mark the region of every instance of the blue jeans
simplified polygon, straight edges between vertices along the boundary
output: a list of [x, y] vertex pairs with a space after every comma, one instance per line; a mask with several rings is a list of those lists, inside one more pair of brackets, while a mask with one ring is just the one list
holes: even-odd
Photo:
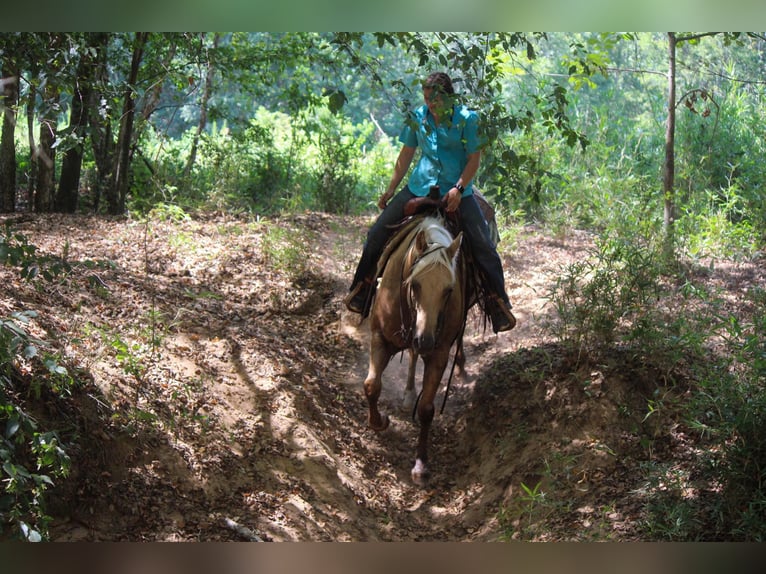
[[[501, 261], [491, 237], [487, 223], [473, 194], [462, 198], [459, 208], [461, 226], [472, 252], [474, 263], [479, 268], [488, 284], [488, 289], [508, 304]], [[403, 219], [405, 204], [415, 196], [406, 185], [401, 191], [394, 196], [368, 231], [366, 242], [352, 282], [352, 289], [361, 281], [373, 279], [378, 259], [382, 253], [395, 225]]]

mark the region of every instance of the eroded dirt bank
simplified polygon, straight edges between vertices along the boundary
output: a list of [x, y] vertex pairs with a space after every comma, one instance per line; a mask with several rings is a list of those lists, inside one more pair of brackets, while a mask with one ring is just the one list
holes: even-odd
[[[528, 227], [503, 251], [508, 288], [520, 324], [514, 331], [495, 337], [473, 319], [467, 333], [468, 377], [454, 381], [444, 414], [436, 416], [432, 434], [433, 482], [424, 490], [410, 482], [416, 425], [398, 406], [407, 365], [394, 359], [384, 378], [383, 406], [392, 417], [391, 428], [379, 436], [365, 428], [366, 406], [361, 386], [367, 368], [366, 325], [342, 309], [341, 302], [369, 220], [309, 214], [284, 220], [255, 223], [222, 216], [176, 222], [139, 222], [86, 217], [25, 217], [14, 226], [47, 254], [64, 255], [76, 266], [69, 276], [37, 289], [21, 281], [11, 268], [0, 269], [3, 285], [0, 313], [32, 308], [41, 312], [34, 328], [59, 342], [89, 384], [75, 393], [76, 409], [46, 415], [60, 420], [67, 438], [74, 439], [72, 476], [58, 487], [51, 507], [53, 540], [159, 540], [378, 541], [530, 539], [536, 522], [546, 521], [547, 540], [635, 539], [645, 503], [636, 470], [648, 457], [681, 459], [695, 455], [682, 433], [649, 428], [643, 421], [647, 397], [658, 381], [631, 379], [628, 358], [616, 356], [602, 365], [579, 364], [544, 336], [539, 326], [548, 311], [545, 295], [564, 265], [585, 256], [591, 238], [579, 232], [555, 240]], [[283, 259], [294, 237], [301, 237], [298, 259]], [[645, 447], [647, 433], [654, 434], [650, 454]]]

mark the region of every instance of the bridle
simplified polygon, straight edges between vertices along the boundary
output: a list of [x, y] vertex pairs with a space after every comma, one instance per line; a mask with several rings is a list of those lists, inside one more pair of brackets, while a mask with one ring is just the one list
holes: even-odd
[[[433, 257], [433, 253], [441, 249], [448, 249], [446, 245], [435, 243], [431, 243], [428, 248], [415, 259], [405, 272], [406, 265], [402, 265], [402, 276], [400, 298], [400, 316], [403, 337], [408, 346], [412, 346], [412, 331], [415, 320], [415, 311], [414, 298], [412, 292], [412, 272], [420, 261], [428, 255]], [[440, 413], [444, 411], [449, 393], [456, 363], [456, 357], [453, 357], [452, 364], [446, 386]], [[435, 335], [436, 339], [440, 337], [443, 327], [446, 307], [449, 301], [449, 296], [444, 301], [439, 313]], [[464, 299], [464, 312], [465, 312], [467, 280], [466, 273], [462, 273], [461, 292]], [[461, 341], [465, 331], [465, 319], [455, 337], [450, 343], [450, 348], [457, 341]], [[414, 421], [422, 389], [413, 407], [412, 417]], [[405, 318], [405, 301], [409, 314], [409, 322]], [[453, 267], [451, 271], [456, 279], [459, 275], [457, 270]], [[460, 265], [459, 262], [452, 265]], [[414, 246], [410, 246], [410, 251]]]
[[[450, 246], [437, 243], [430, 243], [427, 247], [409, 266], [402, 264], [402, 278], [400, 284], [400, 317], [403, 338], [409, 347], [412, 343], [412, 332], [416, 317], [416, 308], [412, 285], [414, 270], [420, 268], [424, 259], [428, 257], [434, 257], [439, 250], [445, 250]], [[446, 297], [443, 302], [437, 318], [437, 324], [434, 338], [438, 339], [443, 328], [445, 311], [450, 297]], [[411, 245], [405, 260], [409, 259], [409, 255], [415, 246]], [[455, 269], [450, 267], [453, 277], [457, 276]], [[405, 307], [406, 305], [409, 316], [406, 315]]]

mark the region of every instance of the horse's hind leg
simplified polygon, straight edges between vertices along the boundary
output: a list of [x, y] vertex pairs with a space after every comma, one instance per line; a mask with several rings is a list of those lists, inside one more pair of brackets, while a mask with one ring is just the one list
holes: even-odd
[[409, 351], [409, 364], [407, 380], [403, 398], [403, 408], [405, 411], [409, 411], [414, 407], [416, 395], [414, 387], [414, 382], [418, 358], [419, 356], [415, 350], [411, 349]]
[[382, 387], [381, 376], [392, 354], [389, 351], [386, 343], [378, 332], [374, 331], [371, 334], [369, 368], [367, 377], [364, 383], [365, 394], [367, 398], [369, 407], [368, 422], [369, 427], [376, 431], [383, 431], [389, 426], [389, 420], [388, 416], [379, 412], [378, 407], [378, 401]]
[[465, 364], [466, 360], [463, 343], [462, 336], [458, 342], [458, 343], [455, 355], [456, 370], [456, 374], [460, 377], [465, 377], [466, 373], [465, 368]]

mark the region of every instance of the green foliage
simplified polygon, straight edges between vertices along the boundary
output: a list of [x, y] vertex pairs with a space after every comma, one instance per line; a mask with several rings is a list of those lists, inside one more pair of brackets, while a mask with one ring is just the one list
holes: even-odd
[[690, 206], [685, 207], [682, 215], [677, 222], [680, 239], [680, 246], [684, 253], [695, 260], [707, 257], [737, 259], [746, 258], [752, 256], [761, 243], [758, 229], [747, 219], [735, 221], [736, 214], [745, 211], [744, 204], [746, 200], [740, 194], [737, 187], [732, 187], [717, 193], [707, 192], [709, 207], [703, 210], [695, 209]]
[[710, 441], [700, 463], [701, 478], [716, 494], [705, 506], [702, 500], [696, 501], [696, 513], [704, 512], [707, 519], [706, 529], [695, 534], [725, 540], [766, 541], [766, 437], [762, 434], [766, 422], [766, 333], [766, 291], [760, 287], [754, 287], [746, 295], [755, 312], [747, 322], [733, 316], [724, 316], [721, 330], [728, 352], [700, 378], [699, 389], [693, 396], [688, 411], [691, 424]]
[[523, 540], [531, 538], [538, 523], [545, 520], [554, 510], [547, 500], [546, 494], [541, 487], [543, 483], [539, 482], [533, 487], [528, 487], [523, 481], [520, 485], [520, 491], [509, 504], [502, 506], [498, 514], [498, 519], [502, 528], [504, 540], [519, 539]]
[[[187, 180], [183, 172], [182, 158], [193, 134], [188, 132], [182, 140], [175, 142], [159, 140], [146, 141], [156, 159], [155, 179], [168, 182], [161, 186], [144, 183], [135, 186], [130, 207], [137, 211], [159, 210], [156, 215], [163, 217], [177, 217], [194, 208], [254, 211], [260, 213], [294, 212], [306, 209], [321, 210], [333, 213], [357, 213], [367, 209], [389, 179], [396, 152], [389, 138], [374, 133], [374, 125], [369, 121], [354, 126], [345, 116], [320, 109], [312, 114], [292, 118], [284, 113], [272, 113], [261, 107], [245, 129], [232, 129], [226, 125], [215, 127], [201, 138], [198, 160]], [[178, 213], [168, 213], [171, 205]]]
[[161, 202], [154, 205], [148, 214], [148, 219], [157, 221], [178, 223], [190, 220], [190, 215], [180, 206]]
[[290, 230], [276, 225], [268, 224], [262, 237], [261, 248], [267, 264], [275, 270], [285, 274], [294, 279], [302, 275], [307, 269], [309, 262], [309, 243], [306, 238], [295, 233]]
[[599, 354], [619, 340], [637, 339], [659, 321], [656, 304], [661, 295], [660, 267], [656, 253], [648, 246], [613, 237], [601, 240], [588, 258], [570, 265], [549, 292], [548, 297], [553, 304], [556, 312], [555, 319], [547, 326], [559, 339], [575, 348], [580, 352]]
[[316, 144], [316, 174], [317, 188], [315, 196], [317, 208], [330, 213], [346, 214], [359, 211], [366, 207], [371, 197], [377, 196], [385, 185], [393, 168], [393, 148], [387, 138], [374, 139], [374, 128], [372, 123], [368, 122], [354, 126], [345, 117], [319, 112], [310, 131], [315, 134]]
[[[588, 259], [570, 265], [548, 295], [556, 311], [548, 326], [550, 332], [590, 361], [608, 357], [610, 353], [626, 351], [653, 372], [658, 385], [648, 402], [644, 423], [650, 421], [657, 429], [662, 421], [675, 420], [700, 438], [700, 456], [688, 464], [662, 464], [649, 461], [644, 467], [645, 484], [639, 492], [647, 501], [644, 530], [651, 539], [680, 541], [703, 540], [765, 541], [766, 537], [766, 440], [763, 436], [766, 412], [766, 291], [758, 285], [749, 291], [744, 307], [750, 310], [746, 318], [725, 312], [725, 301], [687, 279], [680, 268], [670, 269], [659, 263], [658, 249], [637, 240], [631, 242], [608, 238], [600, 240]], [[685, 384], [685, 401], [677, 401], [661, 389], [661, 384]]]
[[0, 236], [0, 264], [13, 266], [19, 268], [22, 278], [32, 280], [40, 277], [49, 281], [65, 273], [69, 272], [71, 268], [65, 257], [58, 257], [39, 255], [36, 246], [30, 243], [24, 234], [14, 232], [10, 225], [6, 224], [4, 236]]
[[[67, 476], [70, 462], [56, 431], [43, 430], [24, 405], [29, 394], [39, 397], [43, 389], [58, 394], [68, 389], [72, 382], [65, 369], [52, 354], [43, 353], [46, 343], [29, 335], [27, 328], [29, 321], [37, 315], [33, 312], [24, 312], [0, 319], [0, 478], [0, 537], [11, 536], [34, 542], [45, 539], [50, 519], [45, 512], [45, 492], [54, 484], [53, 479]], [[18, 365], [27, 365], [28, 369], [42, 366], [42, 371], [31, 378], [20, 374]]]
[[[66, 398], [76, 383], [57, 355], [50, 350], [46, 342], [29, 334], [29, 324], [38, 314], [33, 311], [24, 311], [0, 318], [0, 472], [2, 488], [0, 492], [0, 535], [20, 538], [30, 541], [39, 541], [46, 537], [50, 519], [45, 512], [45, 493], [53, 484], [53, 479], [67, 476], [69, 467], [69, 458], [56, 431], [43, 429], [26, 405], [50, 396]], [[30, 243], [24, 234], [13, 232], [10, 226], [6, 226], [5, 234], [0, 239], [0, 262], [19, 268], [22, 278], [29, 280], [52, 280], [69, 271], [70, 266], [66, 259], [66, 245], [63, 258], [40, 255], [36, 246]]]

